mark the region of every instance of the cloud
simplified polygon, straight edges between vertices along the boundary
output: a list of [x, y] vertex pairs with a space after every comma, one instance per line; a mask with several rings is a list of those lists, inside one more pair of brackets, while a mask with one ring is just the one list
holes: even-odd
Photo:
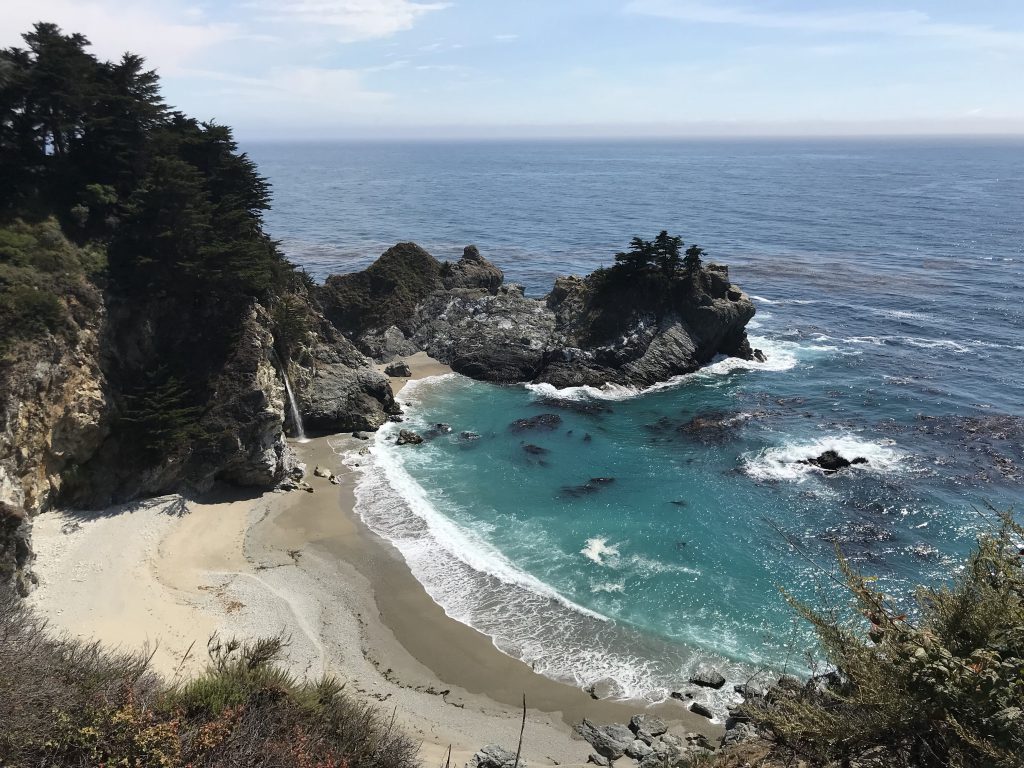
[[511, 41], [515, 40], [519, 38], [519, 34], [496, 34], [493, 38], [497, 41]]
[[803, 12], [765, 11], [711, 4], [697, 0], [631, 0], [626, 7], [626, 12], [696, 23], [742, 26], [765, 29], [828, 33], [861, 33], [937, 39], [971, 47], [987, 49], [1024, 49], [1024, 33], [1013, 31], [1005, 32], [988, 25], [943, 23], [935, 20], [927, 13], [914, 10], [882, 11], [807, 11]]
[[333, 28], [339, 40], [343, 42], [353, 42], [387, 37], [401, 31], [411, 29], [419, 18], [429, 13], [445, 9], [451, 5], [447, 2], [414, 2], [410, 0], [258, 0], [249, 6], [267, 12], [265, 20], [277, 23], [295, 23]]
[[172, 73], [189, 64], [193, 64], [201, 52], [231, 40], [249, 37], [237, 24], [208, 22], [192, 8], [177, 11], [165, 3], [159, 6], [122, 0], [3, 0], [3, 23], [0, 27], [0, 45], [22, 45], [20, 35], [29, 30], [34, 22], [45, 21], [56, 23], [66, 32], [84, 33], [93, 44], [92, 51], [100, 58], [117, 59], [126, 51], [136, 52], [146, 57], [148, 63], [165, 74]]

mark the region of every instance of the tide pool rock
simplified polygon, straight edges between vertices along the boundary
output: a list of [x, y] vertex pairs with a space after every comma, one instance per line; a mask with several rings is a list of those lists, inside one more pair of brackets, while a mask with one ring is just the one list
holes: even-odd
[[708, 667], [701, 667], [689, 678], [689, 682], [704, 687], [715, 689], [719, 689], [723, 687], [726, 681], [724, 676], [714, 668]]
[[422, 436], [411, 430], [403, 429], [399, 431], [399, 435], [396, 440], [396, 445], [414, 445], [422, 443], [424, 440]]
[[713, 719], [714, 715], [710, 709], [698, 702], [692, 702], [689, 707], [689, 711], [699, 715], [708, 719]]
[[660, 736], [667, 732], [668, 728], [666, 723], [660, 718], [647, 714], [637, 714], [631, 720], [629, 726], [632, 731], [636, 734], [638, 738], [649, 744], [653, 742], [655, 738]]
[[604, 726], [597, 725], [585, 718], [581, 723], [575, 726], [574, 730], [600, 754], [614, 761], [623, 755], [632, 744], [635, 739], [633, 732], [626, 726], [619, 724], [612, 724]]

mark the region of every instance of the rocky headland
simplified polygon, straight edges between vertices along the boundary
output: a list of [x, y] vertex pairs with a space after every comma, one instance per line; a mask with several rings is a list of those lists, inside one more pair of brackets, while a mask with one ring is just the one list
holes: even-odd
[[[399, 243], [364, 271], [329, 277], [323, 286], [292, 279], [275, 291], [226, 303], [215, 298], [193, 298], [188, 316], [173, 295], [146, 301], [83, 274], [64, 298], [68, 323], [62, 330], [10, 346], [0, 371], [0, 500], [3, 504], [4, 578], [24, 593], [31, 584], [30, 516], [55, 505], [97, 507], [170, 492], [192, 494], [208, 490], [217, 482], [268, 489], [301, 473], [284, 436], [306, 429], [319, 434], [374, 430], [400, 411], [381, 363], [392, 364], [390, 376], [403, 375], [401, 358], [423, 351], [466, 376], [491, 382], [546, 382], [558, 387], [613, 384], [644, 387], [696, 369], [718, 355], [755, 356], [744, 331], [755, 310], [747, 295], [729, 281], [727, 267], [711, 264], [669, 280], [648, 274], [618, 275], [614, 268], [558, 279], [548, 296], [531, 299], [470, 245], [456, 263], [439, 261], [414, 243]], [[42, 248], [81, 251], [52, 224], [26, 229]]]
[[505, 282], [502, 270], [481, 256], [476, 246], [468, 246], [459, 262], [441, 262], [413, 243], [400, 243], [383, 254], [378, 261], [362, 272], [332, 276], [315, 292], [327, 318], [366, 354], [382, 362], [422, 350], [468, 377], [502, 383], [525, 382], [549, 383], [556, 387], [618, 385], [645, 387], [695, 370], [720, 354], [750, 359], [761, 355], [748, 344], [745, 327], [756, 311], [748, 296], [729, 280], [728, 268], [710, 263], [691, 273], [680, 272], [668, 278], [654, 270], [622, 276], [615, 268], [598, 270], [585, 277], [559, 277], [546, 297], [528, 298], [520, 285]]

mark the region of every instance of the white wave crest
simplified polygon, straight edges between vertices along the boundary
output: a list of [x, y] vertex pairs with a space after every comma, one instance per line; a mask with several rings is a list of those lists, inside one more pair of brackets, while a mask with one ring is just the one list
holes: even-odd
[[708, 365], [692, 373], [676, 376], [646, 388], [641, 388], [607, 383], [599, 387], [585, 385], [559, 389], [548, 383], [524, 384], [525, 388], [540, 398], [551, 398], [572, 401], [601, 400], [610, 401], [622, 401], [635, 398], [643, 395], [675, 388], [689, 381], [721, 375], [740, 370], [779, 372], [789, 370], [796, 366], [801, 351], [811, 353], [836, 351], [835, 347], [817, 345], [803, 346], [790, 342], [763, 337], [749, 336], [751, 347], [759, 349], [767, 356], [764, 362], [731, 357], [720, 356]]
[[867, 459], [867, 464], [855, 464], [843, 471], [870, 472], [892, 472], [900, 468], [905, 456], [893, 447], [893, 442], [889, 440], [874, 442], [864, 440], [852, 435], [841, 435], [804, 442], [794, 442], [745, 454], [741, 457], [744, 473], [756, 480], [776, 480], [801, 482], [809, 476], [822, 472], [818, 468], [802, 462], [818, 456], [827, 450], [833, 450], [848, 459], [862, 457]]
[[[386, 442], [394, 436], [394, 424], [381, 429], [369, 457], [347, 454], [346, 463], [362, 473], [356, 487], [356, 511], [372, 531], [393, 543], [416, 578], [447, 615], [488, 635], [499, 650], [527, 663], [538, 673], [581, 687], [603, 680], [613, 680], [616, 696], [660, 701], [677, 684], [678, 669], [689, 661], [692, 652], [651, 638], [571, 601], [546, 584], [528, 574], [478, 536], [454, 523], [432, 506], [425, 492], [403, 468], [401, 450]], [[625, 585], [611, 580], [594, 590], [612, 593], [624, 591]], [[612, 546], [594, 544], [606, 559]]]
[[[959, 342], [947, 339], [933, 339], [911, 336], [887, 335], [873, 336], [872, 335], [851, 337], [843, 339], [846, 343], [855, 344], [867, 344], [875, 346], [897, 345], [909, 345], [917, 348], [947, 350], [955, 354], [965, 354], [971, 351], [969, 345], [976, 345], [970, 341]], [[975, 346], [982, 346], [980, 343]]]
[[579, 552], [590, 560], [598, 565], [609, 565], [614, 567], [614, 561], [618, 561], [619, 553], [618, 545], [609, 545], [606, 538], [595, 537], [587, 540], [584, 548]]
[[[371, 529], [393, 542], [415, 572], [432, 570], [442, 553], [459, 561], [474, 571], [494, 578], [506, 585], [517, 587], [561, 604], [569, 609], [602, 621], [607, 618], [569, 600], [545, 583], [518, 568], [499, 551], [471, 531], [466, 530], [438, 511], [429, 500], [425, 491], [403, 467], [394, 450], [385, 444], [396, 430], [384, 428], [378, 432], [372, 461], [378, 471], [373, 472], [366, 469], [356, 486], [357, 510]], [[389, 509], [405, 508], [407, 515], [382, 514], [382, 499]]]

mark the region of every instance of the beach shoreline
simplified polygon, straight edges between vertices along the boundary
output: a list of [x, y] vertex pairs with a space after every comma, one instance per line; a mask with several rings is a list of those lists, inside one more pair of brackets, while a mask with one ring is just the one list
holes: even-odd
[[[397, 721], [422, 744], [421, 759], [439, 762], [450, 743], [454, 762], [461, 765], [482, 745], [494, 742], [513, 749], [518, 738], [523, 694], [529, 711], [523, 752], [528, 762], [583, 764], [592, 749], [572, 734], [571, 725], [586, 717], [598, 722], [626, 722], [639, 711], [654, 711], [680, 730], [716, 736], [721, 729], [672, 701], [650, 707], [641, 702], [597, 701], [578, 688], [546, 678], [496, 648], [490, 638], [447, 616], [414, 578], [398, 550], [365, 527], [354, 508], [359, 455], [369, 450], [366, 441], [336, 434], [293, 445], [313, 490], [254, 494], [225, 489], [180, 511], [173, 497], [122, 506], [96, 513], [52, 512], [37, 517], [35, 534], [40, 584], [30, 601], [54, 629], [123, 649], [153, 652], [153, 668], [170, 679], [192, 675], [203, 667], [207, 639], [214, 634], [250, 638], [281, 633], [288, 638], [287, 663], [292, 671], [312, 677], [331, 673], [346, 682], [346, 690], [396, 712]], [[451, 371], [421, 354], [408, 359], [413, 376], [392, 381], [397, 395], [406, 382]], [[317, 466], [335, 476], [336, 484], [313, 473]]]

